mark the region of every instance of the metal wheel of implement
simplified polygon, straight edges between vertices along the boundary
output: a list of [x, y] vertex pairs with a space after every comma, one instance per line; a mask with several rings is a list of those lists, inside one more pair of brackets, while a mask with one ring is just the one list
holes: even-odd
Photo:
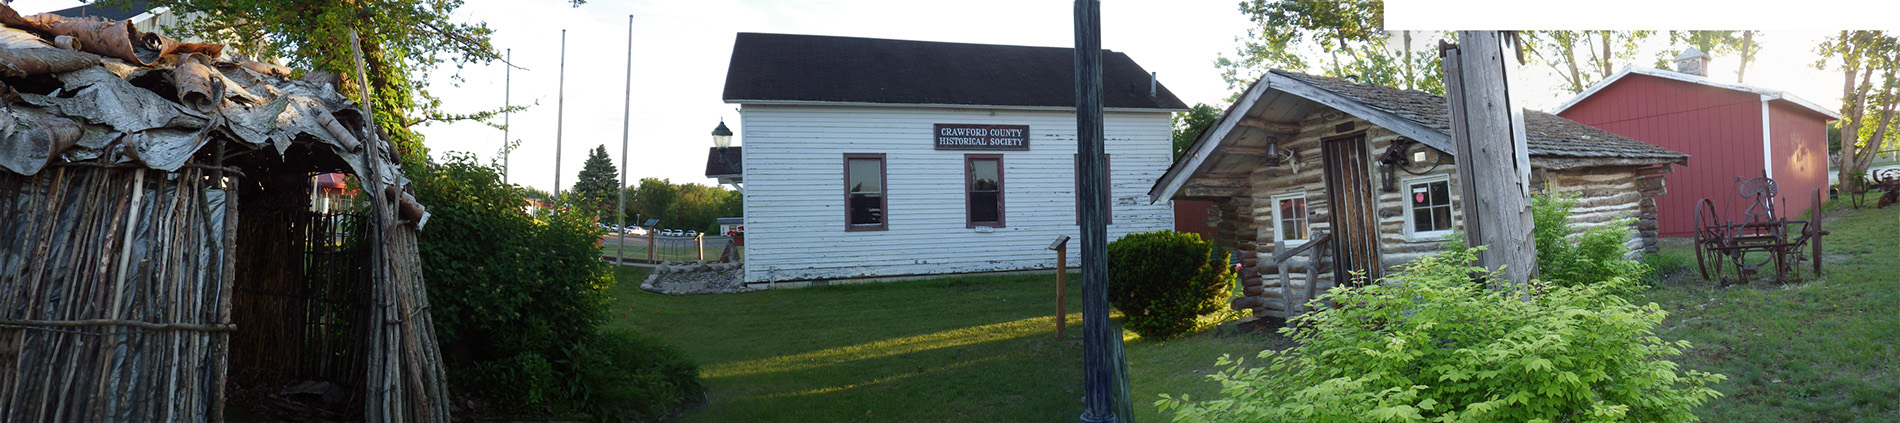
[[1823, 228], [1822, 223], [1824, 219], [1821, 189], [1817, 188], [1813, 190], [1812, 217], [1804, 228], [1804, 232], [1809, 237], [1808, 241], [1811, 245], [1812, 251], [1811, 255], [1814, 274], [1817, 278], [1821, 275], [1823, 258], [1822, 240], [1823, 236], [1829, 234]]
[[1694, 219], [1696, 231], [1694, 241], [1694, 251], [1698, 266], [1705, 280], [1721, 282], [1723, 262], [1729, 258], [1712, 248], [1724, 245], [1726, 239], [1722, 222], [1716, 214], [1712, 201], [1703, 198], [1698, 204]]

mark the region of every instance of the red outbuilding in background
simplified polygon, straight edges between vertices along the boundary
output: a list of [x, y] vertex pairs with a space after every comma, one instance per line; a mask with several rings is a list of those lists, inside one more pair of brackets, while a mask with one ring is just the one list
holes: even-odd
[[1708, 56], [1692, 48], [1676, 58], [1677, 71], [1629, 66], [1597, 83], [1553, 111], [1557, 115], [1613, 133], [1691, 155], [1687, 165], [1668, 175], [1667, 193], [1657, 199], [1659, 236], [1692, 237], [1696, 202], [1704, 198], [1712, 199], [1723, 220], [1738, 220], [1749, 202], [1738, 195], [1736, 177], [1770, 176], [1778, 182], [1777, 212], [1795, 219], [1812, 208], [1811, 190], [1828, 188], [1827, 121], [1839, 119], [1837, 112], [1777, 90], [1714, 80], [1706, 76]]

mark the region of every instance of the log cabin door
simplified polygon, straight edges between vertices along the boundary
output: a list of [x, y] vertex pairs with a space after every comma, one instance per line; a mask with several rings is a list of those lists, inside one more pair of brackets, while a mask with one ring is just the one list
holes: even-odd
[[1379, 230], [1374, 203], [1377, 194], [1372, 191], [1368, 155], [1364, 132], [1324, 139], [1322, 143], [1324, 172], [1333, 238], [1334, 279], [1336, 285], [1350, 282], [1351, 272], [1363, 272], [1367, 280], [1375, 280], [1381, 276], [1379, 241]]

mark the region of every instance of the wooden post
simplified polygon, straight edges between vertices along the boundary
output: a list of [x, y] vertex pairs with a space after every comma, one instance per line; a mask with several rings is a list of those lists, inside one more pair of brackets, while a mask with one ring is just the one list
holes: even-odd
[[1066, 259], [1066, 244], [1071, 238], [1065, 235], [1059, 237], [1046, 249], [1055, 250], [1057, 255], [1056, 306], [1055, 324], [1056, 328], [1056, 339], [1064, 338], [1066, 321], [1066, 274], [1067, 270]]
[[656, 241], [659, 229], [655, 226], [650, 229], [647, 234], [648, 242], [648, 263], [657, 263], [655, 254], [657, 248]]
[[1488, 269], [1500, 270], [1500, 277], [1515, 288], [1520, 288], [1537, 273], [1534, 244], [1530, 236], [1533, 224], [1529, 204], [1529, 164], [1522, 110], [1509, 96], [1508, 66], [1502, 46], [1504, 33], [1496, 31], [1459, 31], [1459, 45], [1441, 44], [1447, 94], [1450, 104], [1452, 137], [1468, 246], [1488, 246], [1479, 253], [1479, 264]]
[[696, 234], [694, 239], [695, 253], [697, 257], [697, 261], [704, 261], [703, 240], [703, 234]]

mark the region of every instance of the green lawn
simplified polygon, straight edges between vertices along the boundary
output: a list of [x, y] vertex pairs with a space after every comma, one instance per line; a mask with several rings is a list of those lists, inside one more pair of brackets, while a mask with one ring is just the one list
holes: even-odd
[[[1827, 212], [1841, 218], [1826, 223], [1832, 235], [1825, 238], [1827, 274], [1813, 281], [1783, 285], [1761, 282], [1724, 288], [1698, 279], [1692, 258], [1686, 260], [1689, 275], [1666, 283], [1636, 301], [1656, 302], [1671, 314], [1657, 333], [1664, 339], [1684, 339], [1694, 344], [1679, 361], [1684, 367], [1724, 374], [1729, 379], [1713, 387], [1724, 394], [1698, 410], [1706, 421], [1726, 422], [1900, 422], [1900, 273], [1900, 237], [1900, 208], [1851, 210], [1835, 204]], [[1687, 243], [1666, 243], [1665, 254], [1689, 258]]]
[[[1068, 337], [1053, 339], [1054, 275], [975, 277], [806, 288], [738, 294], [673, 297], [637, 290], [644, 271], [620, 269], [613, 323], [656, 335], [679, 347], [700, 363], [712, 402], [680, 422], [1075, 422], [1081, 410], [1079, 282], [1071, 274]], [[1230, 335], [1213, 330], [1168, 342], [1152, 342], [1126, 335], [1137, 421], [1163, 421], [1151, 404], [1160, 392], [1189, 393], [1200, 399], [1212, 395], [1219, 387], [1203, 378], [1220, 354], [1251, 355], [1262, 348], [1283, 346], [1285, 340], [1275, 335]], [[1228, 315], [1207, 318], [1209, 326]]]

